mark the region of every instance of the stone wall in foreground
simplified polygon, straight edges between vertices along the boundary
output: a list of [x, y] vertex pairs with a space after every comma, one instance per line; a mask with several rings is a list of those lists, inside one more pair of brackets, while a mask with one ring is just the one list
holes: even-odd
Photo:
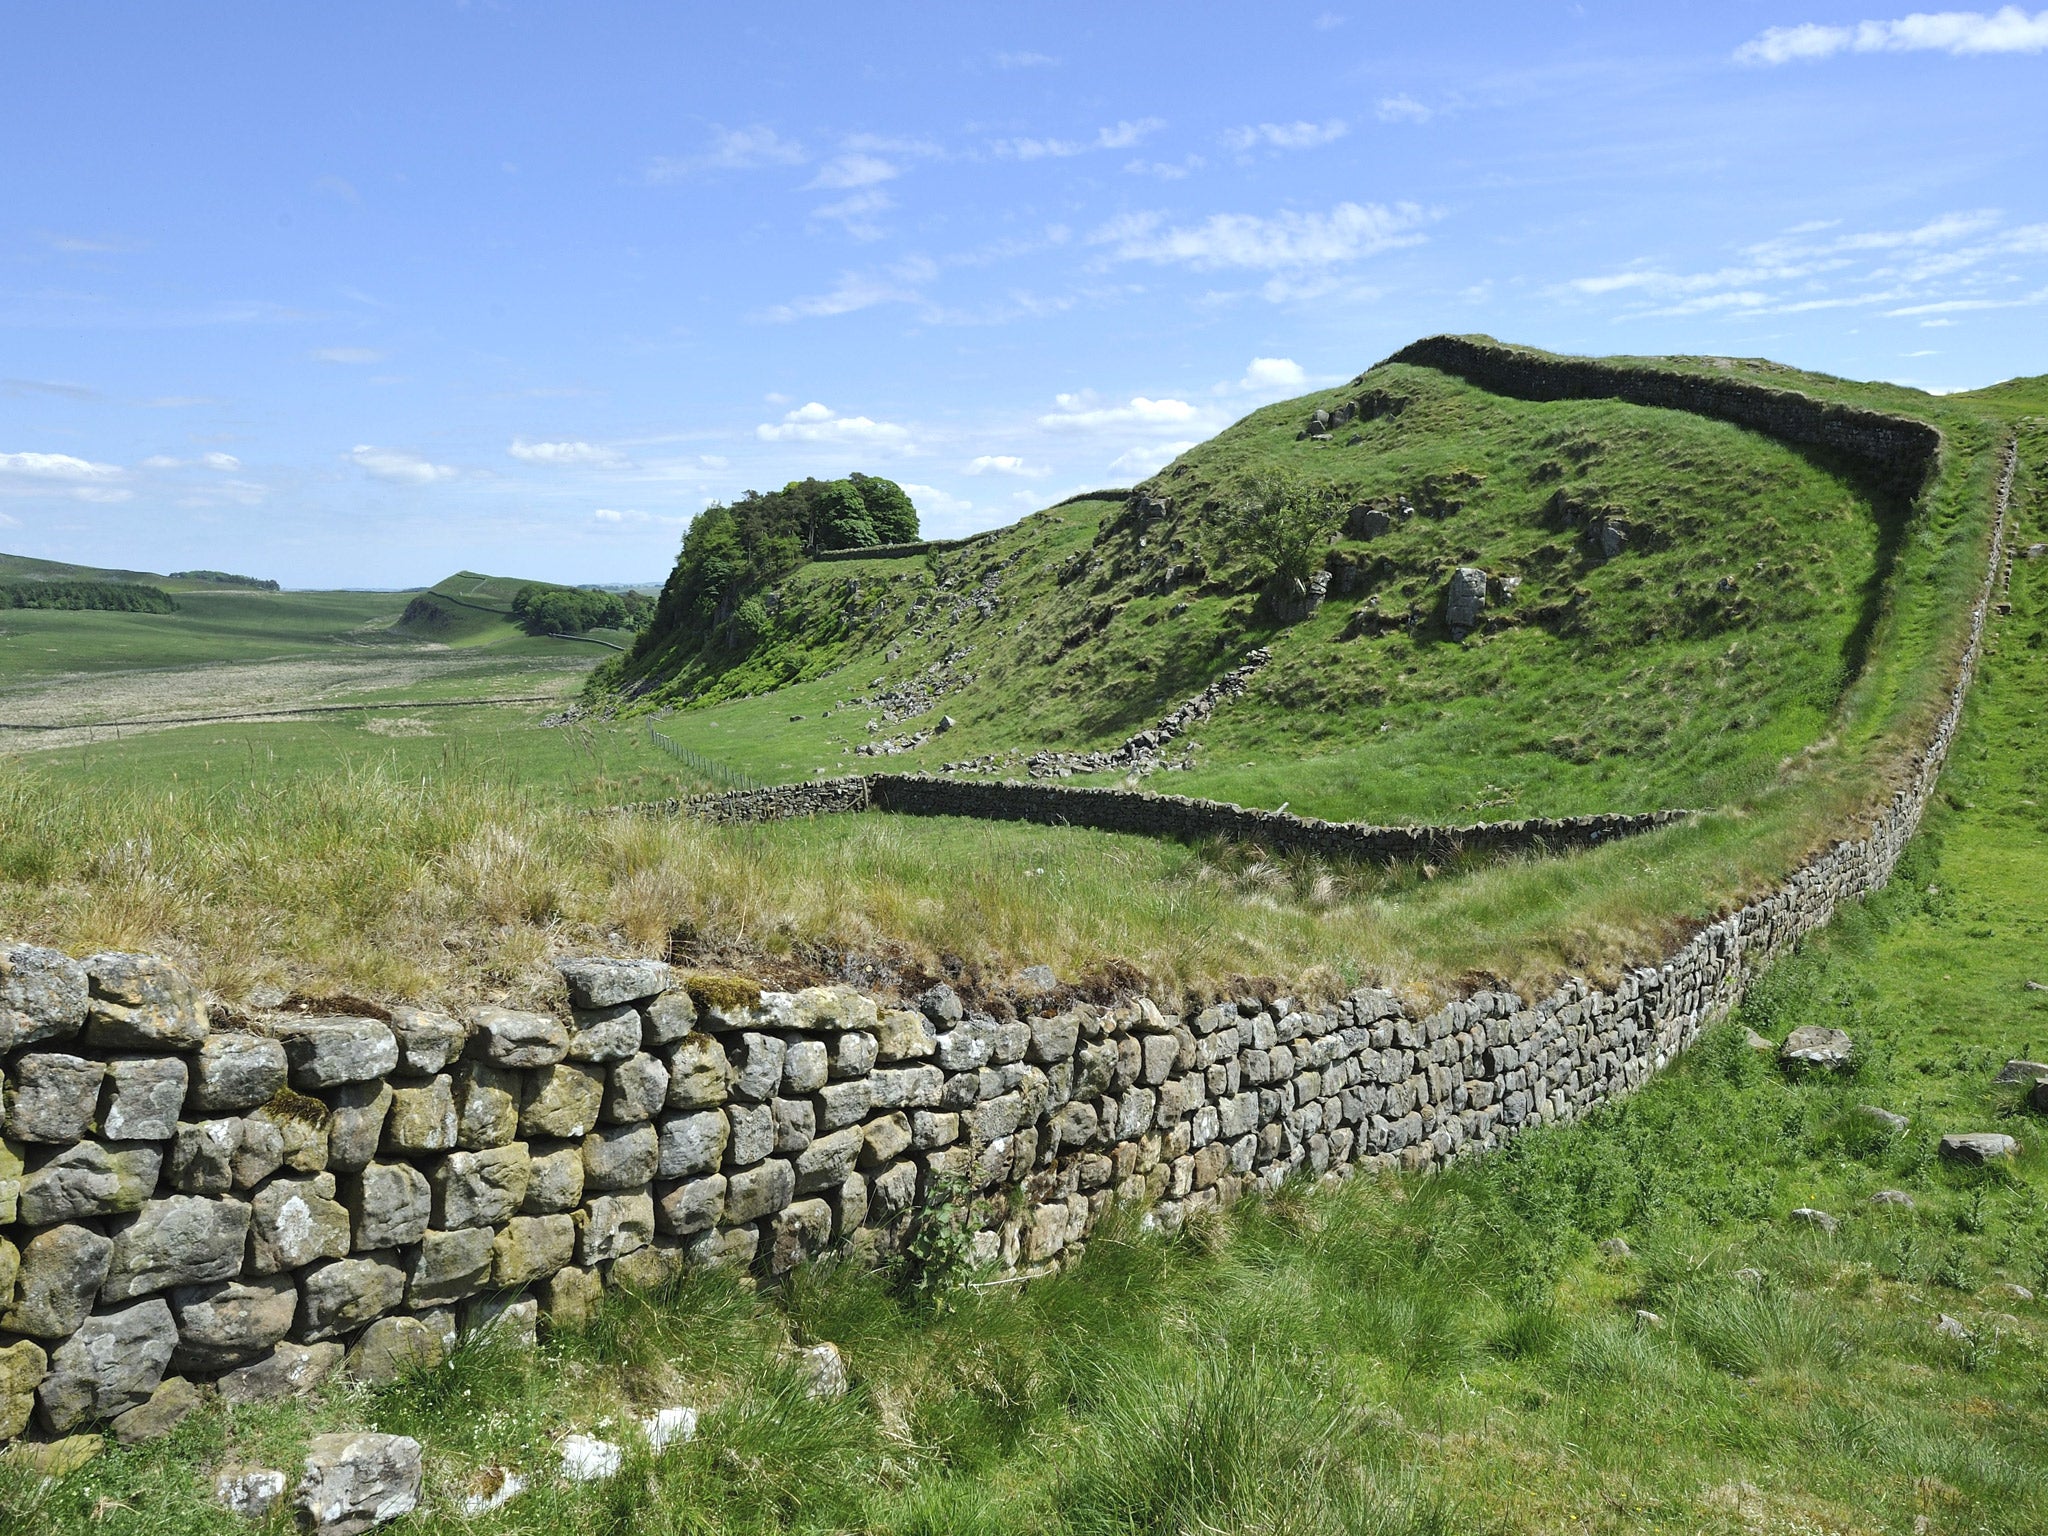
[[[991, 1263], [1040, 1267], [1078, 1254], [1111, 1203], [1144, 1202], [1163, 1227], [1304, 1170], [1424, 1168], [1572, 1118], [1643, 1083], [1732, 1005], [1756, 968], [1884, 880], [1918, 822], [1957, 725], [1991, 595], [1987, 581], [1949, 707], [1894, 797], [1860, 837], [1838, 843], [1766, 897], [1702, 929], [1658, 967], [1634, 970], [1610, 990], [1574, 980], [1540, 1000], [1487, 991], [1416, 1018], [1392, 994], [1364, 989], [1329, 1005], [1247, 998], [1177, 1011], [1136, 996], [1108, 1007], [1064, 1002], [1048, 975], [1028, 972], [984, 1013], [941, 986], [908, 1002], [835, 987], [783, 994], [631, 958], [564, 962], [561, 1003], [547, 1014], [484, 1008], [461, 1018], [399, 1005], [241, 1016], [209, 1004], [173, 965], [144, 955], [71, 956], [23, 944], [0, 951], [0, 1436], [64, 1434], [107, 1421], [124, 1437], [157, 1431], [206, 1390], [240, 1403], [304, 1392], [340, 1367], [375, 1380], [438, 1359], [464, 1332], [580, 1315], [607, 1283], [649, 1285], [687, 1264], [748, 1264], [772, 1275], [834, 1248], [873, 1258], [897, 1246], [935, 1188], [958, 1179], [980, 1194], [976, 1255]], [[1998, 567], [2009, 462], [1991, 564]]]

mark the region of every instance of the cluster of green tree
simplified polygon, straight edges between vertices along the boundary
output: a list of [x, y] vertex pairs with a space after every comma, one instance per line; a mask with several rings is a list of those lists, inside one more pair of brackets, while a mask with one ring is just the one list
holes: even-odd
[[119, 612], [171, 613], [178, 608], [172, 597], [160, 588], [136, 583], [67, 579], [46, 579], [0, 584], [0, 606], [23, 609], [93, 610]]
[[647, 594], [638, 591], [612, 592], [586, 588], [556, 587], [530, 583], [521, 587], [512, 600], [510, 616], [530, 634], [579, 634], [592, 629], [636, 629], [645, 621], [654, 604]]
[[273, 592], [280, 591], [280, 584], [274, 580], [257, 578], [221, 571], [200, 569], [169, 573], [171, 579], [205, 581], [213, 584]]
[[769, 493], [750, 491], [729, 505], [715, 502], [693, 520], [654, 616], [635, 648], [635, 658], [673, 640], [680, 631], [705, 637], [722, 605], [788, 573], [816, 551], [872, 547], [916, 541], [919, 536], [917, 510], [901, 486], [890, 480], [855, 472], [843, 480], [821, 481], [810, 477]]

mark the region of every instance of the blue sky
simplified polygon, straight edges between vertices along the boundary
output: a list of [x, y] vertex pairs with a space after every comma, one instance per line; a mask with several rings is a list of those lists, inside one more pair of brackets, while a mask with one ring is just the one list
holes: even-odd
[[2048, 369], [2048, 10], [1917, 13], [1809, 0], [1552, 4], [730, 6], [548, 3], [13, 5], [0, 154], [0, 549], [99, 564], [237, 569], [299, 585], [406, 586], [464, 567], [580, 582], [659, 577], [690, 517], [711, 499], [858, 468], [909, 484], [932, 533], [995, 526], [1076, 490], [1130, 482], [1258, 404], [1349, 376], [1417, 335], [1458, 329], [1577, 352], [1730, 352], [1947, 390]]

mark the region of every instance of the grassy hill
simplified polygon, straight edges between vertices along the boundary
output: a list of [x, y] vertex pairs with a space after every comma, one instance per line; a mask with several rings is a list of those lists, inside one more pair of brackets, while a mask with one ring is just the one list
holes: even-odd
[[[523, 635], [512, 612], [513, 599], [523, 587], [552, 585], [520, 578], [491, 576], [465, 570], [458, 572], [411, 598], [391, 631], [395, 634], [452, 646], [498, 645]], [[595, 629], [588, 632], [585, 640], [618, 649], [633, 638], [630, 631]]]

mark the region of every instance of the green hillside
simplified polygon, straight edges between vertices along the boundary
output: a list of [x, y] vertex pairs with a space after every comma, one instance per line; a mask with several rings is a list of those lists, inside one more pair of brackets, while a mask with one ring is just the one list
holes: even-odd
[[[528, 638], [514, 611], [514, 602], [522, 588], [552, 588], [559, 584], [520, 578], [493, 576], [462, 570], [410, 598], [391, 630], [394, 635], [453, 646], [494, 646]], [[617, 650], [632, 638], [630, 631], [611, 628], [592, 628], [582, 638]]]

